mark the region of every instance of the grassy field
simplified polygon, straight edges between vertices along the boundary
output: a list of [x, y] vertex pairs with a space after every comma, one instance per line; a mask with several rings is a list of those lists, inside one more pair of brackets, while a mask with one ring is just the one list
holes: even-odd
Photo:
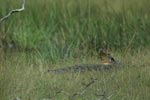
[[[3, 45], [4, 49], [0, 50], [0, 95], [0, 100], [12, 100], [18, 96], [21, 100], [149, 100], [150, 98], [150, 61], [149, 63], [150, 55], [149, 49], [150, 47], [150, 6], [150, 0], [74, 0], [26, 0], [25, 11], [14, 15], [0, 25], [0, 39], [5, 41]], [[111, 50], [116, 59], [120, 60], [123, 64], [121, 68], [107, 71], [78, 73], [69, 73], [61, 74], [47, 73], [47, 70], [57, 68], [79, 64], [99, 64], [100, 62], [97, 52], [100, 48], [104, 47], [104, 41]], [[12, 9], [20, 7], [20, 0], [0, 0], [0, 17], [5, 15]], [[9, 44], [13, 41], [14, 48], [9, 48]], [[5, 52], [1, 52], [1, 51], [6, 50]]]
[[[1, 89], [0, 94], [0, 98], [4, 100], [11, 100], [14, 98], [18, 97], [22, 100], [149, 100], [150, 98], [150, 72], [149, 74], [150, 66], [149, 68], [150, 63], [149, 61], [150, 57], [149, 48], [145, 51], [140, 51], [131, 55], [130, 53], [123, 57], [116, 53], [116, 57], [122, 60], [124, 64], [121, 68], [117, 69], [113, 69], [108, 71], [101, 71], [99, 72], [91, 71], [83, 73], [74, 73], [56, 74], [47, 72], [48, 69], [58, 68], [66, 66], [84, 63], [88, 64], [92, 64], [99, 63], [98, 57], [83, 58], [73, 59], [69, 59], [65, 61], [60, 61], [59, 63], [55, 64], [50, 63], [49, 61], [44, 63], [41, 59], [34, 59], [34, 61], [30, 61], [26, 54], [16, 54], [20, 56], [8, 57], [4, 65], [1, 65], [0, 82], [0, 87]], [[86, 88], [85, 87], [92, 82], [93, 79], [96, 79], [93, 84]]]
[[[14, 41], [18, 49], [25, 50], [31, 50], [39, 52], [39, 57], [40, 55], [43, 59], [47, 59], [55, 60], [62, 59], [70, 57], [75, 57], [81, 55], [92, 55], [93, 52], [97, 52], [103, 45], [104, 40], [110, 48], [124, 52], [128, 48], [135, 50], [135, 49], [144, 47], [149, 46], [150, 40], [149, 36], [150, 31], [149, 26], [150, 28], [150, 11], [149, 7], [150, 1], [148, 0], [122, 0], [124, 1], [117, 0], [113, 1], [101, 0], [54, 0], [47, 0], [43, 1], [39, 0], [33, 0], [31, 1], [27, 1], [25, 11], [21, 13], [14, 15], [2, 24], [1, 27], [0, 34], [4, 34], [7, 35], [5, 40], [8, 42]], [[0, 16], [4, 16], [11, 9], [20, 7], [20, 3], [19, 0], [14, 1], [6, 0], [5, 1], [0, 0], [1, 5], [0, 8]]]

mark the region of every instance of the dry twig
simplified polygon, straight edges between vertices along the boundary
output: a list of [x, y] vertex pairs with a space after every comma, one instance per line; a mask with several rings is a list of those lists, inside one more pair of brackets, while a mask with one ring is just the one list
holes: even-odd
[[101, 99], [100, 98], [96, 100], [110, 100], [110, 99], [112, 96], [113, 95], [107, 96], [109, 95], [105, 92], [107, 91], [103, 91], [103, 93], [99, 94], [95, 94], [96, 97], [101, 97]]
[[87, 84], [85, 86], [81, 91], [81, 92], [74, 93], [71, 97], [70, 95], [70, 98], [71, 100], [77, 96], [79, 95], [83, 95], [87, 90], [87, 88], [94, 84], [97, 79], [98, 78], [92, 78], [90, 82]]
[[22, 5], [20, 9], [16, 9], [12, 10], [5, 16], [0, 19], [0, 23], [7, 19], [13, 14], [15, 13], [24, 11], [25, 7], [24, 8], [25, 2], [27, 0], [22, 0]]

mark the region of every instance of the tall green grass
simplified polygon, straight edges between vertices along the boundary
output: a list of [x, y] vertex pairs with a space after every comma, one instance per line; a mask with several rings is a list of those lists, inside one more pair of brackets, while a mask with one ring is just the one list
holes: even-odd
[[[14, 15], [2, 24], [0, 30], [1, 34], [7, 34], [6, 39], [8, 42], [12, 40], [16, 42], [17, 48], [23, 50], [28, 49], [37, 51], [40, 57], [45, 58], [51, 58], [52, 60], [60, 58], [75, 57], [81, 55], [89, 55], [94, 52], [97, 52], [99, 48], [103, 47], [104, 40], [110, 48], [117, 50], [135, 49], [148, 46], [150, 45], [150, 37], [149, 39], [150, 33], [150, 7], [149, 9], [150, 1], [148, 0], [103, 0], [43, 0], [45, 1], [37, 0], [29, 0], [31, 1], [26, 1], [25, 10], [24, 12]], [[4, 0], [6, 1], [0, 0], [0, 15], [1, 17], [8, 13], [9, 10], [20, 7], [20, 0]]]

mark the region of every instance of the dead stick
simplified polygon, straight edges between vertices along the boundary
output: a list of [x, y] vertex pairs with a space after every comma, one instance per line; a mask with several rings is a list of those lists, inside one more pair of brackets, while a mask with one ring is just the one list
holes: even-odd
[[88, 87], [95, 83], [95, 81], [98, 79], [94, 78], [89, 82], [89, 83], [85, 85], [85, 86], [82, 90], [81, 92], [74, 93], [71, 97], [71, 99], [75, 98], [76, 96], [81, 95], [85, 93]]
[[5, 16], [0, 19], [0, 23], [7, 19], [14, 13], [20, 12], [24, 11], [25, 7], [24, 8], [25, 2], [25, 0], [22, 0], [22, 7], [20, 9], [16, 9], [12, 10]]

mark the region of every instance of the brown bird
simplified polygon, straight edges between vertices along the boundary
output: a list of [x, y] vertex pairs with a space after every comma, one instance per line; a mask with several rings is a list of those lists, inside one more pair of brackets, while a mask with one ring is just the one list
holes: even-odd
[[116, 61], [111, 55], [111, 54], [110, 50], [106, 49], [100, 49], [99, 54], [101, 60], [101, 64], [108, 65], [110, 65], [116, 63]]

